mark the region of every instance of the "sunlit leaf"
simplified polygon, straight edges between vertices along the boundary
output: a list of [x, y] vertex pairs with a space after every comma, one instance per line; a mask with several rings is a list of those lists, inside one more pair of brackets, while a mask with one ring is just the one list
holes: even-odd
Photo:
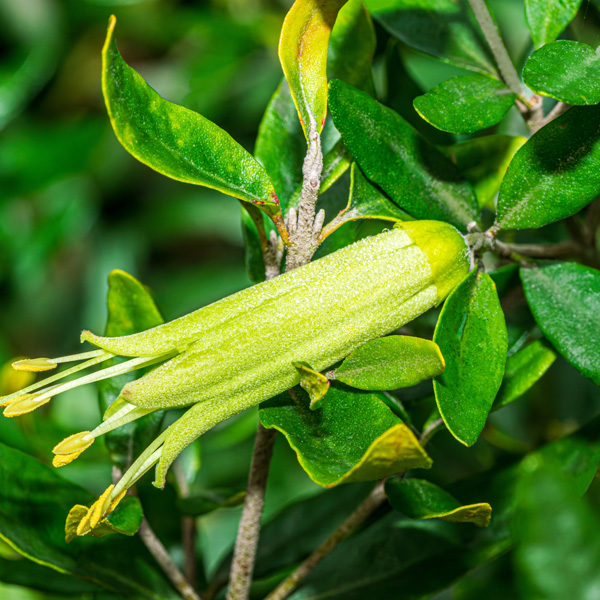
[[293, 362], [300, 375], [300, 386], [309, 394], [310, 402], [310, 408], [313, 410], [320, 408], [322, 399], [329, 389], [330, 383], [326, 376], [311, 368], [308, 364], [301, 362]]
[[414, 106], [417, 111], [427, 122], [441, 130], [457, 134], [470, 134], [499, 123], [513, 105], [516, 97], [504, 84], [497, 80], [481, 75], [466, 75], [452, 78], [440, 84], [425, 94], [414, 99]]
[[263, 426], [281, 431], [297, 454], [299, 462], [312, 480], [324, 487], [330, 487], [347, 482], [374, 480], [412, 468], [430, 468], [431, 461], [409, 428], [391, 412], [379, 394], [360, 392], [332, 384], [327, 394], [321, 401], [321, 408], [316, 411], [310, 411], [310, 401], [306, 393], [298, 387], [261, 405], [260, 416]]
[[122, 145], [136, 158], [160, 173], [179, 181], [213, 188], [244, 201], [254, 203], [271, 216], [277, 218], [280, 214], [279, 202], [273, 184], [263, 167], [222, 129], [198, 113], [164, 100], [130, 67], [121, 58], [114, 37], [116, 19], [112, 16], [103, 52], [103, 93], [114, 131]]
[[434, 380], [434, 390], [439, 411], [452, 435], [463, 444], [470, 446], [476, 442], [483, 428], [501, 383], [504, 372], [507, 348], [507, 338], [506, 325], [494, 283], [488, 275], [475, 269], [448, 297], [441, 312], [433, 340], [438, 344], [446, 362], [446, 368], [443, 374]]
[[479, 527], [487, 527], [490, 522], [492, 507], [487, 503], [482, 503], [463, 505], [450, 494], [436, 485], [428, 481], [419, 479], [405, 479], [398, 477], [394, 477], [387, 480], [385, 488], [386, 494], [390, 503], [395, 510], [412, 519], [420, 520], [436, 518], [447, 522], [464, 523], [472, 523]]
[[338, 12], [348, 0], [296, 0], [286, 17], [282, 28], [279, 47], [279, 55], [283, 70], [307, 140], [312, 126], [318, 134], [322, 131], [327, 113], [327, 60], [329, 40]]
[[525, 84], [536, 93], [544, 96], [548, 96], [571, 105], [592, 105], [600, 103], [600, 84], [598, 80], [600, 76], [600, 55], [592, 48], [585, 43], [565, 40], [560, 40], [549, 44], [545, 45], [530, 56], [524, 68], [523, 75]]
[[540, 340], [536, 340], [511, 356], [507, 360], [503, 382], [494, 404], [494, 410], [504, 407], [520, 397], [525, 393], [541, 378], [554, 362], [557, 355]]
[[600, 386], [600, 272], [594, 269], [573, 263], [559, 263], [537, 268], [521, 269], [521, 277], [528, 303], [541, 330], [563, 357], [573, 366], [585, 376]]
[[336, 379], [355, 388], [367, 390], [392, 390], [416, 385], [421, 382], [441, 374], [445, 368], [444, 361], [437, 344], [428, 340], [407, 336], [394, 335], [374, 340], [363, 345], [349, 355], [331, 376]]
[[600, 106], [587, 107], [574, 107], [542, 128], [529, 139], [514, 156], [500, 189], [497, 210], [497, 224], [504, 229], [538, 228], [576, 213], [596, 198], [600, 191]]
[[582, 0], [525, 0], [525, 12], [528, 25], [536, 48], [555, 40], [576, 15], [581, 4]]
[[337, 128], [340, 132], [344, 142], [367, 177], [381, 187], [395, 203], [416, 218], [443, 220], [463, 229], [470, 222], [476, 220], [478, 211], [475, 195], [469, 184], [464, 181], [454, 166], [433, 146], [394, 111], [382, 105], [366, 94], [338, 80], [330, 82], [330, 108]]

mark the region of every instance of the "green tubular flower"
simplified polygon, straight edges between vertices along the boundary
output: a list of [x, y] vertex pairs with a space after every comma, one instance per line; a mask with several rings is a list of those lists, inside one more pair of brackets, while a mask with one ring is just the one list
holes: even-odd
[[[361, 241], [310, 264], [237, 293], [183, 317], [138, 334], [107, 339], [84, 331], [81, 338], [97, 347], [96, 351], [64, 358], [18, 361], [14, 368], [44, 370], [73, 359], [85, 362], [2, 399], [5, 416], [16, 416], [30, 411], [67, 389], [159, 363], [158, 367], [124, 386], [119, 397], [106, 412], [103, 423], [93, 431], [72, 435], [55, 447], [55, 466], [67, 464], [92, 444], [96, 437], [154, 410], [193, 405], [181, 418], [163, 432], [140, 456], [110, 493], [105, 506], [114, 508], [116, 498], [156, 464], [156, 486], [163, 487], [168, 468], [179, 453], [198, 436], [230, 416], [270, 398], [300, 383], [295, 363], [302, 360], [318, 371], [326, 369], [366, 342], [389, 333], [440, 303], [467, 274], [469, 264], [467, 246], [458, 231], [448, 224], [432, 221], [402, 222], [392, 230]], [[131, 359], [64, 384], [54, 382], [118, 355]]]

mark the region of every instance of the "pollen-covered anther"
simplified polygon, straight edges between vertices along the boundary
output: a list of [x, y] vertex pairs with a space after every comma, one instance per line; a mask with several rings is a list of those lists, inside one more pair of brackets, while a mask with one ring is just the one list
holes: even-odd
[[52, 397], [44, 397], [40, 399], [43, 394], [39, 393], [37, 394], [27, 394], [17, 397], [5, 402], [6, 406], [3, 413], [3, 417], [15, 417], [23, 415], [33, 411], [50, 401]]
[[115, 485], [110, 485], [98, 499], [89, 509], [87, 513], [80, 522], [77, 528], [77, 536], [83, 536], [87, 534], [95, 528], [105, 518], [113, 511], [126, 493], [126, 489], [114, 497], [112, 495]]
[[57, 367], [57, 363], [50, 359], [46, 358], [38, 358], [34, 359], [21, 359], [12, 363], [12, 368], [18, 371], [41, 372], [51, 370]]
[[58, 468], [66, 465], [70, 463], [80, 456], [83, 452], [93, 444], [95, 437], [88, 431], [84, 431], [70, 436], [66, 438], [54, 447], [53, 452], [55, 455], [53, 459], [53, 466]]

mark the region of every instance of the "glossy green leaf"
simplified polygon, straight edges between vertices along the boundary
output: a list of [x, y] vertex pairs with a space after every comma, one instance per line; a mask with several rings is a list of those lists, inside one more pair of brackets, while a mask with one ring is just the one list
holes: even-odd
[[[101, 594], [104, 590], [94, 584], [54, 570], [27, 559], [20, 555], [15, 559], [8, 559], [0, 558], [0, 583], [17, 585], [47, 593], [52, 594], [51, 598], [84, 598], [93, 593]], [[8, 600], [13, 600], [9, 595]]]
[[475, 269], [447, 298], [435, 329], [434, 340], [438, 345], [446, 362], [446, 368], [443, 374], [434, 380], [434, 388], [438, 409], [452, 435], [463, 444], [470, 446], [476, 442], [483, 428], [503, 378], [507, 349], [507, 334], [505, 320], [494, 284], [489, 275]]
[[376, 20], [390, 33], [413, 48], [436, 57], [446, 62], [468, 69], [492, 74], [496, 73], [495, 64], [475, 18], [469, 8], [467, 0], [366, 0], [367, 5]]
[[[97, 538], [102, 538], [114, 534], [120, 534], [130, 536], [135, 535], [139, 529], [143, 519], [143, 513], [140, 501], [137, 497], [132, 496], [128, 496], [122, 500], [114, 511], [104, 520], [91, 530], [90, 535]], [[70, 543], [78, 537], [77, 530], [78, 526], [81, 521], [88, 513], [88, 507], [83, 505], [75, 505], [69, 512], [65, 526], [65, 542]]]
[[287, 83], [283, 80], [273, 95], [266, 109], [259, 128], [255, 149], [255, 156], [262, 163], [273, 183], [280, 199], [284, 211], [293, 192], [302, 183], [302, 166], [307, 148], [297, 116]]
[[264, 259], [256, 224], [246, 209], [246, 205], [241, 205], [241, 226], [244, 243], [246, 271], [251, 282], [258, 283], [265, 280], [266, 275]]
[[245, 491], [238, 491], [227, 489], [207, 489], [193, 492], [190, 496], [179, 499], [177, 505], [183, 514], [195, 517], [201, 516], [222, 508], [232, 508], [238, 506], [243, 503], [245, 496]]
[[350, 192], [347, 205], [324, 229], [323, 236], [327, 237], [346, 223], [366, 219], [376, 219], [395, 222], [414, 220], [411, 216], [396, 205], [378, 189], [368, 181], [356, 163], [352, 163], [351, 174]]
[[508, 358], [506, 363], [503, 383], [494, 404], [494, 410], [504, 407], [520, 397], [525, 393], [541, 378], [554, 362], [557, 355], [540, 340], [537, 340], [523, 348]]
[[600, 191], [600, 106], [588, 107], [574, 107], [542, 128], [530, 138], [516, 154], [510, 165], [501, 187], [498, 200], [496, 222], [503, 229], [538, 228], [576, 213], [596, 198]]
[[576, 15], [581, 4], [582, 0], [525, 0], [525, 12], [528, 26], [536, 48], [555, 40]]
[[350, 354], [334, 372], [331, 377], [355, 388], [366, 390], [391, 390], [414, 386], [421, 382], [441, 374], [445, 368], [444, 361], [437, 344], [428, 340], [407, 336], [393, 335], [368, 342]]
[[332, 31], [330, 40], [327, 67], [328, 79], [335, 78], [370, 92], [373, 86], [371, 71], [371, 65], [375, 52], [377, 42], [374, 28], [371, 17], [362, 0], [348, 0], [339, 12]]
[[140, 75], [125, 63], [120, 55], [114, 38], [115, 18], [111, 17], [103, 54], [103, 93], [114, 131], [124, 148], [140, 161], [157, 171], [176, 180], [209, 187], [257, 205], [270, 216], [277, 217], [281, 213], [275, 189], [264, 168], [222, 129], [196, 112], [166, 101], [143, 80]]
[[440, 148], [456, 166], [465, 179], [472, 184], [480, 206], [494, 209], [494, 201], [499, 190], [505, 174], [512, 159], [521, 146], [527, 141], [526, 137], [502, 135], [490, 135], [447, 146]]
[[330, 82], [330, 107], [336, 127], [340, 132], [344, 142], [368, 178], [380, 186], [396, 204], [416, 218], [442, 220], [464, 229], [467, 223], [476, 220], [478, 211], [475, 195], [469, 184], [463, 180], [454, 166], [433, 146], [394, 111], [382, 105], [366, 94], [338, 80]]
[[[162, 324], [164, 321], [148, 289], [132, 276], [120, 270], [114, 270], [109, 274], [108, 281], [107, 308], [107, 320], [105, 335], [110, 336], [127, 335], [140, 332]], [[134, 458], [140, 454], [158, 433], [162, 423], [164, 411], [157, 411], [107, 433], [104, 438], [113, 463], [123, 470], [129, 466]], [[141, 376], [143, 372], [137, 371], [98, 382], [100, 408], [103, 414], [118, 397], [125, 384]], [[107, 367], [125, 359], [116, 358], [107, 363]]]
[[379, 394], [354, 391], [333, 383], [317, 411], [310, 411], [310, 399], [302, 389], [295, 388], [261, 405], [260, 414], [261, 423], [268, 428], [274, 428], [283, 433], [296, 453], [301, 465], [313, 481], [324, 487], [330, 487], [347, 482], [376, 480], [386, 476], [413, 468], [430, 468], [431, 461], [409, 428], [391, 412]]
[[322, 399], [330, 388], [330, 382], [326, 376], [311, 368], [308, 364], [301, 362], [293, 362], [300, 375], [300, 386], [308, 393], [310, 400], [310, 408], [313, 410], [320, 408]]
[[386, 480], [385, 491], [390, 503], [395, 510], [412, 519], [420, 520], [437, 518], [444, 521], [458, 523], [472, 523], [479, 527], [487, 527], [490, 523], [492, 508], [488, 503], [482, 503], [463, 505], [450, 494], [436, 485], [428, 481], [420, 479], [404, 479], [400, 477], [394, 477]]
[[521, 269], [521, 276], [527, 301], [541, 330], [563, 357], [583, 375], [600, 385], [600, 271], [574, 263], [558, 263], [537, 268]]
[[518, 487], [519, 510], [516, 529], [519, 539], [516, 551], [515, 565], [523, 597], [550, 600], [561, 600], [565, 598], [595, 598], [600, 588], [600, 573], [597, 567], [600, 560], [600, 521], [594, 508], [573, 490], [561, 472], [559, 461], [535, 460], [531, 456], [524, 464]]
[[478, 74], [454, 77], [440, 84], [422, 96], [418, 96], [414, 101], [414, 107], [421, 117], [432, 125], [441, 130], [457, 134], [471, 134], [496, 124], [502, 119], [513, 105], [516, 97], [504, 84], [497, 80]]
[[285, 77], [288, 83], [293, 100], [298, 112], [299, 119], [307, 139], [313, 126], [318, 134], [322, 131], [327, 113], [327, 61], [329, 40], [338, 12], [348, 0], [296, 0], [286, 16], [281, 32], [279, 48], [279, 56]]
[[[325, 558], [290, 597], [293, 600], [362, 600], [366, 598], [396, 598], [400, 589], [402, 600], [426, 600], [432, 598], [478, 566], [485, 564], [509, 550], [515, 544], [511, 535], [515, 513], [519, 510], [515, 489], [522, 465], [518, 464], [470, 477], [450, 487], [451, 494], [468, 503], [486, 502], [493, 507], [493, 517], [487, 529], [467, 528], [459, 524], [442, 523], [437, 520], [413, 521], [394, 513], [389, 513], [352, 536]], [[596, 419], [588, 425], [570, 436], [546, 446], [528, 457], [540, 458], [555, 457], [560, 460], [561, 474], [578, 495], [583, 494], [594, 477], [600, 457], [600, 419]], [[371, 557], [369, 568], [365, 570], [365, 557]], [[545, 525], [551, 533], [552, 523], [545, 519]]]
[[524, 67], [523, 74], [524, 81], [529, 88], [538, 94], [551, 97], [568, 104], [575, 105], [592, 105], [600, 103], [600, 55], [592, 48], [585, 43], [565, 40], [560, 40], [541, 47], [531, 55]]
[[174, 599], [178, 597], [169, 584], [162, 577], [150, 556], [138, 539], [112, 536], [94, 541], [91, 546], [87, 540], [77, 540], [68, 545], [64, 539], [65, 518], [70, 507], [79, 504], [88, 506], [96, 499], [93, 495], [61, 477], [58, 473], [25, 454], [0, 444], [0, 537], [29, 559], [63, 573], [74, 575], [126, 596], [151, 599]]

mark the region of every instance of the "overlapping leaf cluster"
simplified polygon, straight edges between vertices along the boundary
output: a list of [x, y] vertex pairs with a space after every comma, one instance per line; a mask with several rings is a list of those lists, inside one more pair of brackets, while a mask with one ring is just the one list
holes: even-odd
[[[142, 162], [178, 181], [211, 187], [241, 200], [247, 271], [254, 282], [264, 279], [267, 233], [273, 229], [286, 243], [285, 214], [299, 202], [306, 140], [314, 121], [325, 151], [320, 203], [327, 213], [317, 257], [404, 220], [440, 219], [462, 230], [473, 247], [473, 270], [448, 298], [439, 314], [426, 314], [398, 334], [368, 343], [327, 373], [316, 373], [298, 357], [302, 385], [261, 405], [260, 423], [281, 432], [308, 478], [328, 491], [291, 503], [265, 526], [256, 565], [257, 596], [273, 588], [285, 574], [327, 538], [368, 492], [370, 483], [386, 478], [387, 505], [308, 576], [290, 598], [388, 598], [400, 589], [404, 600], [429, 598], [483, 564], [481, 576], [488, 584], [504, 570], [509, 572], [506, 594], [512, 598], [585, 596], [597, 587], [600, 525], [589, 500], [582, 500], [600, 461], [600, 428], [597, 418], [581, 428], [525, 428], [527, 411], [544, 411], [544, 403], [572, 393], [566, 386], [554, 391], [542, 378], [556, 361], [564, 381], [576, 381], [597, 404], [580, 410], [575, 419], [580, 426], [596, 414], [600, 379], [600, 280], [598, 243], [600, 220], [600, 91], [595, 74], [599, 63], [596, 50], [577, 38], [579, 1], [526, 0], [520, 8], [530, 34], [522, 73], [523, 89], [513, 91], [504, 79], [468, 1], [359, 0], [318, 2], [298, 0], [286, 18], [279, 49], [284, 75], [263, 116], [253, 156], [224, 131], [198, 113], [164, 100], [121, 58], [114, 40], [114, 20], [104, 49], [103, 88], [113, 127], [122, 145]], [[39, 581], [39, 563], [57, 570], [42, 589], [79, 594], [102, 587], [131, 597], [170, 598], [173, 594], [134, 539], [93, 540], [98, 545], [64, 546], [55, 504], [89, 503], [89, 495], [28, 457], [2, 445], [2, 506], [0, 537], [19, 554], [37, 562], [26, 566]], [[132, 277], [117, 271], [110, 276], [108, 334], [129, 334], [162, 321], [148, 290]], [[178, 498], [176, 513], [196, 517], [237, 504], [243, 496], [238, 485], [205, 490], [194, 462], [192, 496]], [[113, 463], [122, 467], [160, 426], [161, 417], [154, 415], [107, 440]], [[139, 505], [132, 502], [115, 520], [114, 529], [132, 534], [141, 515]], [[225, 584], [230, 556], [221, 554], [205, 587], [213, 592]], [[564, 547], [580, 556], [578, 571], [564, 576]], [[454, 588], [463, 599], [478, 597], [476, 577]], [[371, 74], [376, 41], [373, 18], [380, 26], [377, 86]], [[134, 556], [143, 576], [122, 567], [120, 555]], [[236, 448], [235, 423], [220, 447]], [[114, 399], [116, 391], [104, 385], [100, 395], [104, 405]], [[32, 525], [42, 514], [50, 524], [40, 532]], [[491, 1], [503, 34], [502, 7]], [[428, 80], [417, 69], [425, 64], [436, 75]], [[52, 489], [52, 507], [44, 502], [44, 485]], [[29, 498], [24, 514], [12, 515], [24, 498]], [[550, 532], [557, 530], [565, 542], [558, 546]], [[566, 363], [592, 383], [588, 388]], [[522, 57], [509, 45], [515, 63]], [[2, 557], [0, 573], [10, 571]]]

